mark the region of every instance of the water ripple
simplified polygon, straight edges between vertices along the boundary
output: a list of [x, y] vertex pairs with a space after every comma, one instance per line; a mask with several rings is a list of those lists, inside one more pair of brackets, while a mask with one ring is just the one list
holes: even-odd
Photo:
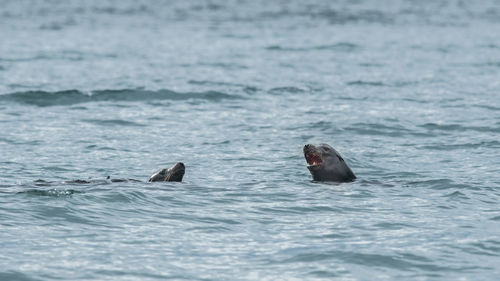
[[118, 126], [126, 126], [141, 127], [145, 126], [145, 125], [130, 121], [126, 120], [114, 119], [110, 120], [94, 119], [84, 119], [82, 121], [99, 125], [104, 126], [111, 126], [109, 127]]
[[285, 47], [278, 45], [274, 45], [266, 47], [266, 50], [275, 51], [284, 51], [301, 52], [318, 51], [329, 50], [343, 52], [352, 52], [357, 50], [361, 47], [353, 43], [345, 42], [339, 42], [341, 43], [337, 43], [329, 45], [310, 46], [306, 47]]
[[183, 93], [166, 90], [151, 91], [136, 89], [123, 89], [121, 90], [98, 90], [86, 93], [76, 90], [71, 90], [54, 92], [36, 91], [19, 92], [0, 95], [0, 101], [6, 101], [38, 106], [42, 107], [46, 106], [71, 105], [90, 102], [123, 102], [161, 100], [183, 100], [198, 99], [210, 101], [219, 101], [225, 99], [238, 99], [242, 96], [232, 95], [216, 91], [198, 92], [189, 92]]

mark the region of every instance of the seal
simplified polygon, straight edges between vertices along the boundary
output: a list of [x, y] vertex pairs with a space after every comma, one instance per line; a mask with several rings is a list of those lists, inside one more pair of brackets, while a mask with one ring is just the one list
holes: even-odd
[[308, 165], [307, 167], [312, 175], [314, 181], [325, 181], [348, 182], [353, 181], [357, 178], [338, 152], [327, 144], [321, 144], [317, 146], [310, 144], [306, 144], [303, 148], [304, 156]]
[[178, 162], [170, 168], [168, 169], [162, 169], [153, 174], [149, 179], [148, 182], [165, 181], [170, 181], [181, 182], [183, 177], [185, 173], [185, 166], [182, 162]]

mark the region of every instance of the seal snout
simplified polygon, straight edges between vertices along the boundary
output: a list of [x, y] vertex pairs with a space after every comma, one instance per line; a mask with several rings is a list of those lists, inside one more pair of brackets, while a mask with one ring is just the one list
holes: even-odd
[[306, 144], [305, 146], [304, 144], [303, 150], [304, 154], [310, 153], [312, 151], [316, 150], [316, 147], [314, 145], [310, 144]]
[[185, 166], [183, 162], [179, 162], [175, 164], [173, 168], [185, 170]]
[[175, 181], [179, 182], [183, 180], [182, 179], [185, 173], [185, 166], [182, 162], [178, 162], [172, 167], [168, 170], [168, 173], [165, 179], [165, 181]]
[[184, 174], [185, 170], [185, 165], [181, 162], [179, 162], [177, 163], [169, 169], [169, 172], [172, 173], [180, 173]]
[[185, 173], [185, 168], [186, 170], [184, 163], [180, 162], [175, 163], [171, 168], [167, 169], [163, 169], [157, 172], [150, 177], [149, 182], [164, 181], [171, 182], [169, 181], [181, 182]]

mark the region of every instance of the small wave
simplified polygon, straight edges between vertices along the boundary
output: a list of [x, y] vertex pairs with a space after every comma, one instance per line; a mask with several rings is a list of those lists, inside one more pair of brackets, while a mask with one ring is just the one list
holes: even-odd
[[435, 190], [443, 190], [452, 189], [463, 190], [461, 189], [470, 190], [477, 190], [478, 188], [474, 186], [464, 184], [456, 183], [453, 181], [449, 179], [429, 179], [431, 180], [415, 181], [407, 183], [411, 186], [420, 186], [429, 188]]
[[320, 12], [315, 15], [315, 17], [319, 17], [327, 19], [330, 24], [334, 25], [338, 25], [352, 23], [359, 23], [361, 22], [366, 23], [370, 23], [389, 24], [395, 22], [392, 16], [381, 11], [375, 10], [348, 11], [341, 11], [329, 9]]
[[303, 89], [291, 86], [289, 87], [279, 87], [273, 88], [269, 90], [269, 93], [279, 94], [284, 93], [303, 93], [306, 91]]
[[494, 133], [500, 132], [500, 128], [489, 127], [483, 126], [463, 126], [459, 124], [441, 124], [431, 123], [428, 123], [418, 126], [432, 131], [437, 131], [450, 132], [454, 131], [463, 132], [467, 131], [486, 132], [496, 132]]
[[293, 206], [291, 207], [261, 207], [257, 208], [258, 213], [259, 212], [277, 215], [282, 214], [298, 214], [319, 213], [336, 213], [338, 214], [345, 213], [344, 209], [327, 206], [302, 207]]
[[347, 85], [354, 86], [384, 86], [386, 85], [382, 82], [378, 81], [369, 81], [355, 80], [357, 81], [353, 81], [347, 82]]
[[484, 241], [477, 241], [472, 243], [468, 243], [464, 245], [453, 245], [452, 248], [458, 249], [464, 252], [475, 255], [484, 256], [489, 256], [491, 257], [496, 256], [500, 256], [499, 252], [500, 250], [500, 242], [493, 240], [486, 240]]
[[69, 17], [62, 21], [50, 21], [52, 22], [43, 23], [39, 28], [42, 30], [50, 30], [57, 31], [63, 29], [63, 28], [72, 26], [76, 25], [76, 21], [72, 18]]
[[185, 230], [190, 233], [192, 232], [207, 233], [214, 233], [219, 234], [225, 232], [226, 232], [230, 233], [232, 230], [231, 228], [220, 226], [195, 226], [197, 227], [192, 227]]
[[285, 51], [298, 52], [317, 51], [328, 50], [344, 52], [351, 52], [356, 50], [359, 49], [359, 46], [355, 44], [347, 42], [341, 42], [339, 43], [326, 45], [322, 45], [302, 47], [288, 47], [277, 45], [273, 45], [266, 47], [266, 50], [275, 51]]
[[466, 199], [466, 200], [470, 199], [467, 195], [463, 193], [458, 191], [455, 191], [453, 192], [442, 196], [453, 200], [457, 200]]
[[125, 101], [129, 102], [138, 101], [163, 100], [183, 100], [198, 99], [210, 101], [219, 101], [225, 99], [235, 99], [242, 98], [241, 96], [231, 95], [221, 92], [215, 91], [193, 92], [177, 92], [165, 89], [156, 91], [151, 91], [139, 89], [122, 89], [120, 90], [97, 90], [86, 93], [78, 90], [69, 90], [52, 92], [42, 91], [33, 91], [17, 92], [8, 94], [0, 95], [0, 101], [16, 102], [22, 104], [33, 105], [42, 107], [47, 106], [70, 105], [91, 102], [118, 102]]
[[198, 65], [205, 66], [219, 68], [227, 70], [231, 70], [248, 69], [248, 66], [240, 64], [232, 63], [223, 63], [220, 62], [216, 63], [201, 63]]
[[189, 79], [188, 84], [197, 85], [219, 86], [228, 86], [243, 87], [247, 87], [246, 85], [242, 84], [229, 82], [217, 81], [199, 80], [190, 80]]
[[[465, 270], [465, 268], [453, 268], [439, 265], [432, 260], [423, 256], [419, 256], [407, 253], [399, 253], [391, 255], [387, 255], [372, 253], [365, 253], [346, 251], [341, 251], [337, 250], [313, 252], [298, 248], [300, 249], [293, 249], [295, 253], [282, 260], [272, 260], [271, 263], [279, 263], [279, 264], [312, 262], [329, 260], [332, 261], [341, 261], [350, 264], [355, 264], [364, 266], [375, 267], [396, 268], [402, 270], [414, 270], [416, 269], [428, 271], [450, 271]], [[285, 250], [284, 253], [289, 253], [289, 250]]]
[[486, 109], [494, 111], [500, 111], [500, 107], [495, 106], [491, 105], [483, 105], [485, 104], [479, 105], [479, 104], [477, 105], [472, 105], [473, 107], [477, 107]]
[[336, 25], [363, 23], [369, 23], [390, 24], [395, 21], [393, 14], [384, 12], [380, 10], [370, 9], [355, 10], [353, 9], [334, 9], [323, 6], [314, 7], [317, 5], [309, 5], [307, 6], [297, 6], [301, 9], [284, 9], [276, 11], [267, 11], [260, 13], [258, 18], [249, 18], [246, 20], [264, 20], [297, 17], [308, 17], [315, 20], [319, 19], [323, 21], [326, 20], [329, 24]]
[[146, 5], [141, 4], [137, 6], [127, 7], [103, 6], [104, 7], [94, 7], [90, 9], [93, 12], [97, 14], [121, 15], [132, 15], [151, 14], [154, 10], [151, 9]]
[[400, 125], [390, 126], [381, 124], [373, 123], [357, 123], [344, 129], [354, 132], [358, 134], [367, 135], [379, 135], [393, 137], [400, 137], [404, 135], [414, 135], [415, 133], [407, 129]]
[[[110, 53], [88, 52], [83, 52], [75, 50], [71, 50], [67, 50], [53, 51], [43, 51], [39, 52], [34, 55], [30, 56], [18, 57], [0, 57], [0, 61], [7, 62], [30, 62], [42, 60], [55, 60], [78, 61], [82, 61], [88, 59], [113, 59], [117, 58], [116, 54]], [[24, 85], [20, 85], [21, 87]]]
[[490, 49], [500, 49], [500, 45], [495, 44], [493, 43], [489, 43], [491, 44], [480, 45], [480, 47]]
[[451, 131], [463, 131], [466, 129], [462, 126], [457, 124], [441, 124], [431, 123], [427, 123], [425, 124], [420, 126], [420, 127], [431, 130]]
[[81, 191], [70, 189], [50, 189], [46, 190], [38, 189], [30, 189], [23, 191], [17, 193], [20, 194], [24, 194], [36, 196], [58, 197], [67, 197], [71, 196], [76, 193], [84, 193]]
[[445, 143], [434, 144], [422, 146], [423, 149], [434, 150], [441, 150], [448, 151], [452, 150], [469, 149], [476, 149], [481, 147], [494, 148], [499, 148], [500, 146], [500, 142], [498, 141], [482, 141], [484, 142], [475, 143], [453, 144], [443, 144]]
[[2, 142], [4, 143], [18, 145], [32, 145], [34, 146], [42, 144], [43, 142], [39, 140], [15, 140], [7, 138], [1, 137], [0, 138], [0, 143]]
[[103, 126], [116, 126], [116, 125], [120, 126], [124, 126], [141, 127], [145, 126], [145, 125], [137, 123], [130, 121], [115, 119], [108, 120], [94, 119], [85, 119], [81, 121], [83, 121], [86, 122]]
[[368, 62], [365, 62], [357, 64], [362, 67], [372, 67], [376, 68], [383, 67], [387, 64], [380, 63]]
[[34, 278], [29, 275], [26, 274], [18, 271], [8, 271], [4, 272], [0, 272], [0, 280], [11, 280], [30, 281], [38, 281], [42, 279], [40, 279]]
[[409, 224], [403, 223], [384, 222], [380, 223], [378, 223], [373, 226], [377, 229], [386, 230], [398, 230], [410, 228], [415, 228], [415, 226]]
[[254, 94], [254, 93], [259, 91], [259, 88], [252, 86], [242, 84], [238, 83], [226, 82], [217, 81], [197, 80], [190, 80], [189, 79], [188, 84], [194, 85], [209, 86], [219, 87], [223, 87], [227, 88], [228, 87], [236, 87], [241, 89], [244, 93], [249, 94]]
[[341, 129], [335, 123], [328, 121], [320, 121], [316, 122], [304, 123], [298, 124], [294, 124], [285, 128], [288, 130], [293, 131], [305, 129], [319, 129], [325, 131], [340, 131]]

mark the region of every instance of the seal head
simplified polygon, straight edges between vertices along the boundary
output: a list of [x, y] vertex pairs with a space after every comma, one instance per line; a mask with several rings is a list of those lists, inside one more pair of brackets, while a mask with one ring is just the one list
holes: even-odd
[[311, 144], [308, 144], [303, 147], [304, 156], [308, 165], [307, 167], [312, 175], [314, 181], [325, 181], [348, 182], [352, 181], [357, 178], [338, 152], [327, 144], [322, 144], [315, 146]]
[[178, 162], [170, 168], [168, 169], [162, 169], [158, 171], [151, 176], [148, 181], [150, 182], [163, 181], [170, 181], [181, 182], [183, 177], [185, 173], [185, 166], [182, 162]]

